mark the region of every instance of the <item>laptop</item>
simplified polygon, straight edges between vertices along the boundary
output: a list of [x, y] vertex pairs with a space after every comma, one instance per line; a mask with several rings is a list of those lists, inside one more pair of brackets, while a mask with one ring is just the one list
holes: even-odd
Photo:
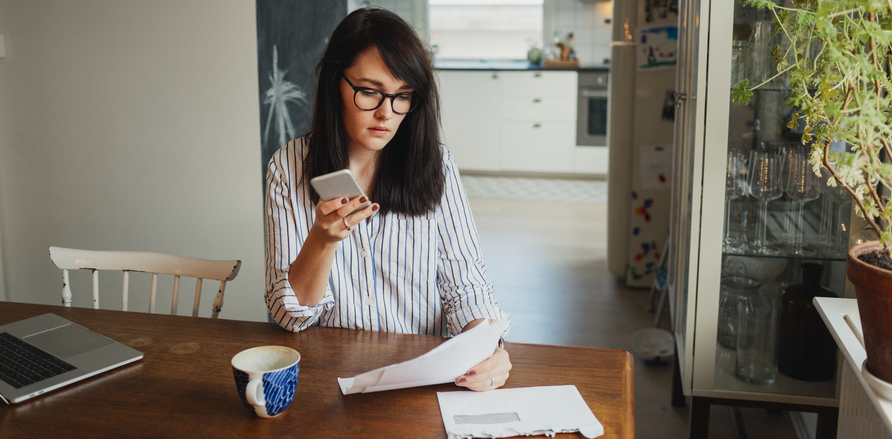
[[135, 361], [143, 358], [143, 353], [87, 329], [55, 314], [48, 313], [6, 325], [0, 326], [0, 399], [9, 404], [16, 403]]

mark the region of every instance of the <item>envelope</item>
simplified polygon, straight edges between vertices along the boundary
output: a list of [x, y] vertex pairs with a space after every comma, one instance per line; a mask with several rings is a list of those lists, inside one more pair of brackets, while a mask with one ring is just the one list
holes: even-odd
[[445, 428], [449, 438], [470, 438], [474, 437], [495, 438], [518, 436], [545, 435], [551, 437], [558, 433], [580, 432], [586, 438], [595, 438], [604, 434], [604, 428], [583, 399], [575, 385], [564, 385], [493, 390], [488, 392], [457, 391], [453, 392], [438, 392], [438, 398]]
[[454, 382], [454, 380], [465, 373], [472, 367], [489, 358], [493, 353], [501, 336], [508, 328], [508, 319], [504, 318], [491, 324], [487, 321], [450, 339], [424, 354], [411, 360], [383, 367], [349, 378], [337, 378], [342, 394], [365, 393]]

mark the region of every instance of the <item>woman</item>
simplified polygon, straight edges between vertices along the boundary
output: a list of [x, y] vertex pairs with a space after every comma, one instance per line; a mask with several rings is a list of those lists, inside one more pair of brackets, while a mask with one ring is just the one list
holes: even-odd
[[[309, 135], [291, 141], [272, 156], [267, 175], [266, 223], [267, 237], [267, 290], [265, 298], [271, 317], [288, 331], [299, 331], [312, 325], [435, 335], [457, 334], [487, 320], [492, 321], [507, 317], [497, 306], [479, 249], [477, 235], [455, 163], [439, 142], [439, 109], [435, 78], [428, 53], [410, 25], [387, 10], [361, 9], [349, 14], [336, 28], [319, 64], [313, 119]], [[487, 390], [503, 386], [511, 366], [507, 352], [499, 346], [491, 357], [456, 380], [456, 384], [475, 390]], [[351, 170], [367, 196], [322, 200], [308, 183], [311, 178], [345, 168]], [[375, 201], [362, 210], [355, 210], [369, 201]]]

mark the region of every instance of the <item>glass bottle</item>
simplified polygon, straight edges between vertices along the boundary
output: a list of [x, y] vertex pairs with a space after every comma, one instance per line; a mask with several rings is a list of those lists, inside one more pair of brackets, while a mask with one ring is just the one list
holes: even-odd
[[815, 263], [802, 263], [802, 283], [791, 285], [784, 290], [781, 299], [780, 328], [778, 338], [778, 370], [789, 377], [806, 381], [823, 381], [831, 379], [835, 375], [837, 346], [813, 303], [814, 297], [838, 297], [832, 291], [820, 285], [823, 265]]

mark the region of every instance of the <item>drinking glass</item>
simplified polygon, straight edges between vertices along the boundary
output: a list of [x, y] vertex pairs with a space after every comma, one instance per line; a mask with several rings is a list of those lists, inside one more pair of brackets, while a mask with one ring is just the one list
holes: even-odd
[[[852, 198], [848, 192], [841, 184], [837, 183], [836, 187], [826, 186], [825, 193], [827, 198], [836, 204], [836, 211], [829, 213], [830, 230], [828, 251], [834, 254], [840, 254], [845, 255], [848, 249], [847, 228], [850, 222], [851, 208]], [[828, 174], [828, 178], [834, 178], [829, 175], [829, 171], [823, 171]]]
[[775, 255], [779, 253], [779, 249], [775, 246], [768, 243], [767, 238], [767, 231], [768, 215], [767, 210], [769, 201], [779, 198], [783, 193], [782, 187], [780, 183], [781, 175], [781, 158], [776, 152], [763, 150], [755, 150], [751, 152], [749, 168], [748, 181], [751, 195], [759, 200], [759, 213], [757, 217], [756, 231], [757, 236], [752, 248], [754, 252], [764, 255]]
[[803, 208], [806, 202], [817, 199], [820, 194], [819, 180], [808, 160], [808, 150], [800, 149], [790, 156], [791, 162], [789, 168], [790, 173], [786, 182], [785, 190], [789, 198], [794, 201], [795, 209], [793, 215], [796, 220], [796, 226], [792, 248], [792, 254], [799, 256], [808, 256], [816, 254], [816, 251], [803, 245]]
[[[802, 142], [768, 142], [769, 145], [774, 145], [781, 156], [782, 166], [781, 182], [787, 182], [791, 173], [791, 166], [795, 161], [793, 158], [796, 153], [803, 148]], [[782, 236], [780, 240], [784, 245], [792, 245], [794, 240], [795, 231], [794, 214], [794, 201], [788, 197], [784, 201], [784, 212], [782, 226]]]
[[738, 340], [739, 314], [738, 315], [741, 297], [754, 294], [760, 288], [761, 284], [754, 279], [743, 276], [726, 276], [721, 278], [719, 296], [719, 304], [717, 334], [717, 341], [723, 346], [730, 349], [736, 349]]
[[744, 195], [745, 189], [740, 177], [741, 170], [745, 169], [744, 165], [743, 156], [738, 152], [732, 151], [728, 153], [726, 172], [725, 199], [725, 220], [723, 246], [723, 252], [738, 252], [742, 250], [742, 240], [738, 237], [732, 236], [730, 219], [732, 215], [731, 202], [739, 198]]
[[760, 286], [741, 293], [738, 299], [737, 320], [737, 333], [735, 375], [738, 379], [751, 384], [760, 385], [771, 385], [777, 378], [777, 353], [776, 349], [778, 301], [771, 288]]

